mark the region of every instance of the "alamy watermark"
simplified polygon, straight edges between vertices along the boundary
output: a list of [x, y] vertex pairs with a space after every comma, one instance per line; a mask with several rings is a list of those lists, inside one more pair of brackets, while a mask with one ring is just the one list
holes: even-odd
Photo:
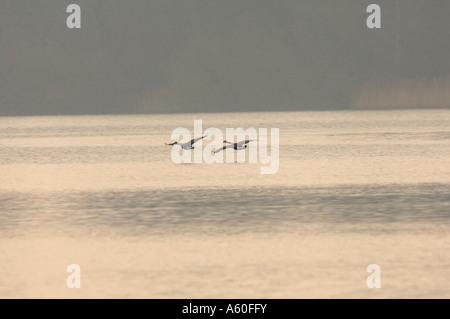
[[[369, 4], [366, 9], [366, 13], [371, 13], [367, 18], [366, 23], [369, 29], [381, 29], [381, 7], [377, 4]], [[81, 7], [77, 4], [71, 4], [67, 7], [66, 12], [71, 14], [67, 17], [66, 24], [69, 29], [81, 29]]]
[[371, 273], [367, 278], [366, 283], [367, 287], [370, 288], [381, 288], [381, 269], [379, 265], [377, 264], [371, 264], [367, 266], [366, 271], [366, 272]]
[[66, 280], [66, 284], [69, 289], [77, 288], [81, 288], [81, 269], [79, 265], [77, 264], [71, 264], [67, 266], [66, 271], [66, 272], [71, 273], [67, 278]]
[[[195, 120], [193, 138], [189, 129], [182, 127], [174, 129], [171, 135], [171, 139], [177, 141], [166, 145], [173, 146], [171, 154], [172, 161], [177, 164], [184, 163], [206, 163], [210, 164], [215, 163], [246, 163], [246, 150], [248, 147], [248, 162], [266, 164], [260, 168], [260, 174], [277, 174], [279, 167], [279, 128], [271, 128], [269, 133], [267, 128], [248, 128], [244, 130], [243, 128], [226, 128], [225, 136], [219, 128], [208, 128], [203, 132], [202, 120]], [[203, 140], [212, 141], [203, 148]], [[270, 155], [268, 150], [270, 144]]]

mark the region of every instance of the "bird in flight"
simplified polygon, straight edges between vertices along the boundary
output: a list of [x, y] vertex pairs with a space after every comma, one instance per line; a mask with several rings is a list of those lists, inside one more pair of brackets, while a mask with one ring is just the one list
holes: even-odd
[[181, 147], [185, 150], [187, 150], [194, 149], [194, 148], [193, 144], [202, 139], [208, 136], [206, 135], [204, 136], [192, 139], [191, 141], [185, 143], [181, 143], [175, 142], [169, 144], [165, 143], [165, 145], [171, 145], [169, 146], [178, 145]]
[[214, 154], [215, 154], [224, 150], [228, 148], [232, 148], [235, 150], [242, 150], [247, 148], [249, 142], [256, 141], [254, 140], [244, 140], [236, 143], [232, 143], [225, 140], [222, 142], [228, 144], [226, 145], [225, 145], [221, 148], [214, 150]]

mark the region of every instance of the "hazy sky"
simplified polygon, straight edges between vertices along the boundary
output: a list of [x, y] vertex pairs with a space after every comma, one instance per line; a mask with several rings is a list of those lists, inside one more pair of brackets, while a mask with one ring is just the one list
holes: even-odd
[[[390, 0], [386, 1], [344, 0], [226, 0], [72, 0], [1, 0], [0, 8], [0, 115], [94, 114], [111, 113], [254, 111], [317, 109], [346, 109], [352, 107], [450, 107], [450, 86], [450, 0]], [[366, 8], [371, 2], [381, 5], [381, 29], [368, 29], [366, 25]], [[81, 29], [68, 29], [66, 8], [71, 2], [81, 6]], [[433, 102], [422, 97], [433, 96]], [[417, 93], [417, 88], [424, 88], [422, 93]]]

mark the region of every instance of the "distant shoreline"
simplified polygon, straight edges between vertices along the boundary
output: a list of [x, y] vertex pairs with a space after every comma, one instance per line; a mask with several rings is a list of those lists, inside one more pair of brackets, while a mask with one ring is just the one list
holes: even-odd
[[368, 111], [372, 112], [377, 111], [417, 111], [424, 110], [422, 111], [439, 110], [450, 110], [450, 107], [435, 107], [431, 108], [411, 107], [362, 107], [358, 108], [354, 107], [355, 108], [341, 109], [332, 109], [326, 108], [293, 110], [259, 111], [234, 111], [212, 112], [164, 112], [142, 113], [97, 113], [75, 114], [67, 113], [69, 114], [37, 114], [15, 115], [0, 115], [0, 118], [25, 117], [55, 117], [62, 116], [60, 117], [73, 116], [124, 116], [147, 115], [177, 115], [184, 114], [188, 115], [199, 114], [231, 114], [240, 113], [244, 114], [249, 113], [285, 113], [308, 112], [353, 112]]

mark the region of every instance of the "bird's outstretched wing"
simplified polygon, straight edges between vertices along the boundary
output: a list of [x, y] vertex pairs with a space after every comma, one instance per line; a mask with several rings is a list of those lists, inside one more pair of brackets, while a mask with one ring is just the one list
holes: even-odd
[[227, 148], [231, 147], [230, 145], [226, 145], [221, 148], [214, 150], [213, 153], [215, 154], [224, 150]]
[[197, 141], [202, 139], [208, 136], [206, 135], [204, 136], [192, 139], [190, 142], [191, 144], [192, 145], [197, 142]]
[[165, 145], [170, 145], [171, 146], [177, 144], [177, 142], [175, 142], [168, 144], [169, 143], [165, 143]]

